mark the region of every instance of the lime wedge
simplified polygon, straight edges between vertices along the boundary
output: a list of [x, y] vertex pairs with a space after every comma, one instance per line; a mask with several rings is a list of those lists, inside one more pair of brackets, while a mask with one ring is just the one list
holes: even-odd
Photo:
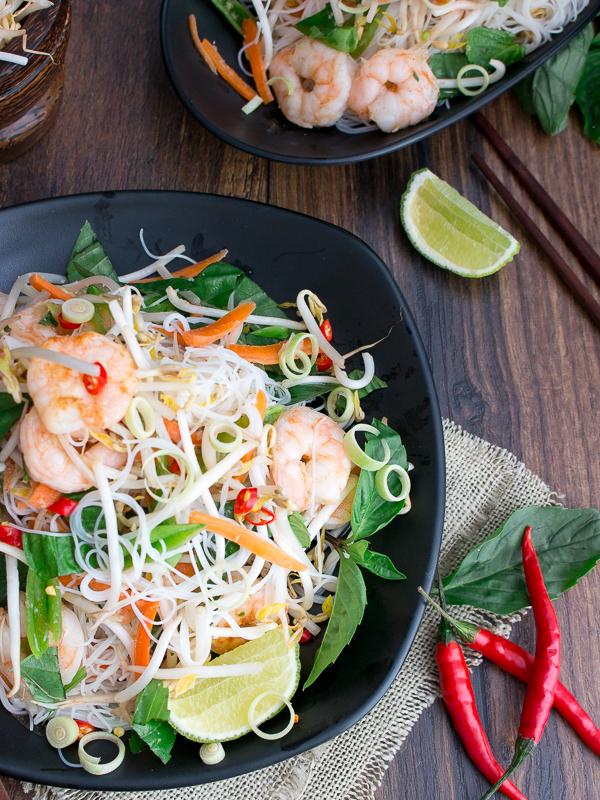
[[441, 267], [466, 277], [484, 277], [497, 271], [519, 253], [520, 245], [513, 236], [496, 224], [445, 182], [440, 179], [428, 169], [422, 169], [413, 174], [402, 197], [400, 213], [403, 226], [413, 246], [426, 258]]
[[[169, 700], [170, 723], [180, 733], [191, 740], [204, 743], [221, 742], [238, 738], [251, 730], [248, 720], [248, 710], [253, 700], [263, 693], [273, 691], [289, 700], [297, 689], [300, 673], [299, 648], [297, 644], [289, 651], [284, 640], [282, 630], [277, 628], [211, 661], [210, 665], [237, 664], [257, 661], [263, 664], [261, 673], [237, 677], [197, 679], [193, 686], [175, 698]], [[284, 706], [283, 701], [268, 695], [256, 707], [254, 718], [257, 725], [277, 714]]]

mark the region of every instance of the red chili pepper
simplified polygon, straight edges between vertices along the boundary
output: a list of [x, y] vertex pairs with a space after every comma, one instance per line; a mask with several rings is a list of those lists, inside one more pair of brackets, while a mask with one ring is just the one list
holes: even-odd
[[300, 639], [299, 638], [299, 643], [302, 644], [310, 640], [311, 639], [311, 635], [309, 631], [305, 629], [303, 629]]
[[49, 506], [48, 510], [53, 513], [63, 516], [70, 516], [77, 506], [78, 505], [78, 501], [65, 497], [60, 497], [56, 502]]
[[95, 727], [88, 723], [81, 720], [75, 719], [75, 721], [79, 728], [79, 734], [76, 740], [80, 740], [84, 736], [95, 731]]
[[91, 395], [98, 395], [103, 390], [107, 383], [107, 374], [103, 365], [98, 362], [94, 362], [100, 369], [100, 373], [98, 377], [95, 377], [87, 375], [83, 375], [83, 382], [86, 389]]
[[22, 537], [22, 532], [18, 529], [10, 526], [0, 525], [0, 541], [4, 543], [18, 548], [23, 550]]
[[258, 489], [254, 488], [246, 488], [241, 490], [237, 496], [234, 505], [234, 516], [244, 516], [252, 511], [256, 504], [258, 496]]
[[[533, 673], [534, 657], [517, 644], [489, 631], [470, 623], [456, 620], [445, 614], [449, 622], [459, 635], [460, 639], [500, 668], [528, 684]], [[565, 686], [559, 681], [556, 688], [554, 703], [554, 708], [574, 729], [583, 742], [600, 756], [600, 731], [591, 718]], [[438, 605], [429, 598], [430, 602], [442, 613]]]
[[542, 572], [531, 540], [531, 528], [527, 527], [524, 535], [522, 547], [523, 568], [536, 626], [536, 649], [533, 669], [523, 705], [513, 760], [501, 779], [485, 794], [482, 800], [489, 800], [506, 779], [525, 759], [533, 750], [541, 738], [553, 705], [560, 672], [561, 652], [561, 638], [557, 618], [544, 583]]
[[332, 367], [332, 360], [327, 356], [323, 353], [319, 353], [316, 362], [318, 371], [322, 372], [330, 370]]
[[263, 526], [268, 524], [272, 522], [275, 518], [275, 514], [267, 508], [260, 508], [261, 513], [267, 514], [269, 516], [265, 519], [262, 519], [256, 522], [251, 519], [248, 514], [247, 516], [248, 520], [252, 525], [257, 526]]
[[65, 320], [61, 313], [59, 314], [58, 319], [60, 326], [67, 330], [74, 330], [81, 327], [82, 323], [75, 323]]
[[[460, 646], [456, 640], [448, 623], [443, 618], [440, 625], [439, 639], [436, 650], [436, 659], [439, 671], [442, 696], [452, 719], [454, 726], [462, 741], [471, 759], [480, 771], [490, 782], [498, 780], [504, 771], [494, 756], [477, 710], [468, 668]], [[500, 787], [503, 793], [514, 800], [526, 800], [525, 796], [508, 780]]]
[[327, 341], [331, 342], [333, 338], [332, 327], [329, 319], [325, 319], [321, 325], [320, 329], [324, 336]]

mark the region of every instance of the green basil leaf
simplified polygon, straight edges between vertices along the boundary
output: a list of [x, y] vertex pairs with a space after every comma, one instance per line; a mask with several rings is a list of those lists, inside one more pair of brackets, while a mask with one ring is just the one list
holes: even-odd
[[576, 89], [576, 99], [579, 107], [583, 114], [585, 123], [584, 132], [593, 141], [600, 142], [600, 33], [593, 39], [585, 61], [583, 71]]
[[300, 545], [305, 549], [311, 546], [311, 537], [303, 518], [299, 512], [295, 511], [288, 517], [290, 526]]
[[536, 109], [533, 94], [533, 83], [535, 75], [535, 72], [530, 74], [513, 87], [513, 91], [519, 103], [528, 114], [532, 115], [536, 115]]
[[337, 27], [331, 7], [328, 5], [325, 9], [297, 23], [294, 27], [301, 32], [310, 37], [321, 41], [326, 45], [341, 52], [352, 53], [359, 45], [358, 33], [354, 24]]
[[85, 667], [81, 667], [77, 672], [71, 682], [67, 684], [64, 688], [66, 693], [72, 689], [85, 679], [87, 674]]
[[387, 4], [380, 6], [372, 22], [366, 26], [357, 46], [350, 54], [352, 58], [357, 59], [361, 56], [373, 39], [380, 26], [378, 21], [382, 19], [384, 11], [387, 9]]
[[21, 661], [21, 674], [35, 701], [47, 704], [53, 704], [66, 699], [65, 691], [61, 680], [57, 652], [57, 647], [49, 647], [39, 659], [32, 655]]
[[291, 397], [290, 404], [294, 404], [300, 402], [307, 402], [321, 395], [330, 393], [336, 387], [332, 384], [305, 384], [301, 385], [287, 387]]
[[106, 276], [118, 281], [118, 276], [91, 227], [87, 219], [79, 234], [67, 266], [67, 278], [71, 283], [88, 277], [101, 275]]
[[133, 728], [130, 735], [129, 742], [130, 750], [134, 755], [148, 748], [148, 746], [145, 742]]
[[49, 579], [81, 571], [75, 557], [75, 551], [73, 535], [59, 536], [47, 536], [41, 533], [29, 533], [23, 532], [22, 536], [24, 553], [30, 568], [42, 579]]
[[[387, 388], [387, 383], [375, 375], [374, 376], [370, 383], [363, 388], [358, 390], [358, 395], [360, 399], [362, 399], [378, 389]], [[349, 373], [348, 377], [353, 380], [358, 380], [364, 376], [364, 371], [360, 370], [354, 370]]]
[[[19, 419], [23, 411], [23, 403], [15, 403], [11, 395], [3, 391], [0, 395], [0, 440], [10, 431], [13, 426]], [[25, 394], [24, 398], [29, 399]]]
[[355, 563], [360, 563], [364, 558], [365, 554], [369, 547], [369, 543], [363, 540], [347, 545], [343, 545], [344, 549]]
[[529, 507], [516, 511], [500, 530], [477, 547], [465, 557], [458, 570], [444, 580], [444, 588], [447, 602], [451, 604], [467, 604], [499, 614], [510, 614], [530, 605], [522, 567], [522, 539], [526, 527], [531, 526], [533, 543], [539, 559], [548, 593], [553, 600], [576, 583], [595, 566], [600, 558], [600, 512], [594, 509], [566, 509], [559, 507]]
[[38, 324], [49, 327], [58, 327], [58, 323], [54, 316], [50, 310], [48, 310], [44, 317], [40, 320]]
[[[150, 541], [160, 549], [164, 546], [164, 552], [167, 553], [185, 545], [207, 526], [203, 524], [161, 524], [153, 529], [150, 535]], [[132, 558], [128, 551], [123, 546], [124, 564], [125, 569], [132, 567]], [[172, 557], [178, 561], [182, 555], [178, 554]], [[168, 560], [170, 564], [170, 558]]]
[[[428, 63], [436, 78], [443, 79], [456, 79], [460, 70], [469, 63], [466, 56], [461, 53], [436, 53], [430, 58]], [[448, 99], [457, 96], [461, 94], [458, 89], [442, 88], [439, 95], [440, 100]]]
[[281, 405], [276, 405], [270, 407], [266, 409], [264, 420], [264, 424], [274, 424], [285, 409], [285, 406]]
[[167, 721], [169, 718], [168, 701], [168, 691], [164, 686], [162, 680], [153, 679], [137, 696], [133, 718], [133, 723], [142, 726], [152, 721]]
[[[383, 499], [377, 490], [375, 480], [376, 473], [365, 470], [361, 470], [352, 509], [352, 540], [368, 537], [387, 525], [400, 512], [404, 505], [404, 501], [396, 502], [389, 502]], [[406, 451], [398, 434], [385, 424], [374, 419], [372, 423], [380, 432], [379, 436], [367, 433], [366, 437], [365, 452], [373, 458], [380, 460], [384, 457], [383, 441], [386, 441], [390, 449], [390, 464], [396, 464], [407, 470], [408, 465]], [[401, 481], [393, 472], [389, 477], [388, 484], [392, 493], [399, 494], [401, 489]]]
[[287, 315], [283, 309], [272, 299], [254, 282], [243, 273], [235, 287], [234, 300], [235, 307], [242, 302], [249, 301], [256, 303], [256, 308], [252, 313], [256, 315], [282, 318], [287, 319]]
[[362, 561], [358, 562], [360, 566], [381, 577], [390, 580], [397, 580], [406, 579], [405, 575], [397, 570], [387, 555], [367, 550]]
[[312, 670], [303, 688], [305, 689], [313, 683], [326, 667], [333, 663], [351, 640], [362, 619], [367, 602], [366, 589], [360, 569], [351, 558], [342, 556], [340, 564], [337, 589], [334, 596], [332, 613], [325, 631], [322, 642], [316, 654]]
[[585, 66], [585, 61], [593, 35], [593, 28], [591, 23], [565, 47], [536, 70], [532, 85], [532, 95], [536, 113], [544, 130], [551, 136], [560, 133], [567, 127], [569, 110], [575, 99], [576, 89]]
[[521, 60], [525, 55], [525, 47], [516, 43], [516, 37], [508, 32], [485, 27], [478, 27], [468, 31], [466, 35], [467, 40], [466, 51], [467, 60], [471, 63], [480, 65], [487, 70], [490, 66], [490, 60], [495, 59], [501, 61], [507, 66]]
[[[163, 764], [167, 764], [171, 757], [171, 752], [176, 739], [176, 732], [167, 721], [152, 721], [143, 725], [134, 723], [132, 725], [133, 730], [145, 744], [149, 746], [153, 753], [159, 757]], [[134, 750], [131, 752], [137, 752], [140, 750]], [[137, 740], [134, 746], [137, 747]]]

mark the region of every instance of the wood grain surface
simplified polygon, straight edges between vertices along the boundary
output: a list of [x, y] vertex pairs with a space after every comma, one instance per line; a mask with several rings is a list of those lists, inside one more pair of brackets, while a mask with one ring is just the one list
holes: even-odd
[[[472, 166], [469, 157], [474, 150], [484, 156], [536, 220], [539, 214], [468, 119], [409, 149], [370, 162], [340, 167], [298, 167], [267, 162], [234, 149], [205, 131], [182, 107], [169, 83], [160, 57], [158, 33], [159, 0], [130, 0], [126, 3], [74, 3], [71, 44], [67, 54], [64, 104], [57, 125], [38, 145], [11, 165], [0, 165], [1, 206], [78, 192], [124, 189], [165, 189], [192, 190], [253, 199], [297, 210], [345, 227], [368, 242], [391, 267], [413, 311], [430, 358], [443, 413], [473, 433], [513, 452], [557, 491], [569, 507], [597, 506], [600, 501], [600, 460], [598, 410], [600, 383], [600, 334], [568, 294], [548, 264]], [[410, 246], [398, 221], [399, 199], [413, 170], [427, 166], [521, 240], [521, 254], [500, 272], [481, 281], [461, 279], [426, 262]], [[584, 136], [578, 119], [561, 135], [549, 139], [508, 94], [484, 109], [487, 116], [596, 249], [600, 249], [600, 151]], [[400, 750], [376, 794], [377, 800], [477, 800], [487, 787], [466, 756], [442, 706], [438, 702], [423, 715]], [[545, 738], [515, 780], [531, 800], [600, 798], [600, 762], [559, 718], [552, 714]], [[564, 643], [562, 679], [596, 719], [600, 721], [600, 641], [597, 616], [600, 576], [598, 569], [556, 602]], [[509, 761], [524, 688], [486, 664], [473, 674], [482, 716], [500, 761]], [[517, 626], [514, 636], [523, 646], [534, 648], [531, 619]], [[568, 251], [543, 220], [539, 224], [569, 261]], [[16, 782], [5, 781], [12, 799], [25, 798]], [[577, 273], [593, 288], [584, 272]]]

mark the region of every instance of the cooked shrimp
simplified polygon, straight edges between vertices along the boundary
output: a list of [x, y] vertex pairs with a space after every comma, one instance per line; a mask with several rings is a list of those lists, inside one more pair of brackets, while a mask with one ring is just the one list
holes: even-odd
[[378, 52], [362, 65], [349, 94], [348, 105], [361, 119], [374, 121], [383, 132], [392, 132], [416, 124], [430, 115], [433, 111], [438, 100], [439, 90], [436, 79], [424, 57], [412, 52], [395, 48], [389, 48]]
[[285, 494], [298, 505], [302, 512], [315, 505], [336, 503], [347, 484], [352, 466], [342, 444], [344, 433], [340, 426], [327, 416], [304, 406], [283, 412], [275, 424], [277, 435], [273, 451], [272, 477], [276, 484], [281, 487]]
[[108, 378], [106, 385], [95, 395], [88, 392], [85, 386], [82, 374], [71, 369], [42, 359], [33, 358], [27, 373], [28, 390], [45, 427], [54, 434], [77, 432], [85, 427], [108, 428], [120, 421], [127, 411], [134, 395], [138, 380], [135, 374], [135, 364], [126, 347], [98, 333], [91, 332], [73, 336], [55, 337], [44, 343], [43, 347], [92, 363], [100, 362], [104, 367]]
[[[84, 635], [79, 621], [75, 613], [63, 604], [61, 608], [62, 620], [62, 636], [59, 643], [51, 642], [51, 646], [59, 645], [57, 652], [62, 681], [66, 685], [72, 680], [80, 667], [83, 659]], [[7, 621], [7, 616], [4, 609], [0, 609], [0, 659], [3, 664], [7, 664], [10, 660], [10, 632]], [[22, 628], [25, 620], [24, 603], [21, 612]], [[25, 631], [21, 630], [21, 639], [26, 637]]]
[[[57, 435], [49, 432], [43, 424], [35, 406], [26, 415], [21, 425], [20, 434], [20, 444], [29, 475], [35, 480], [43, 483], [59, 491], [68, 493], [87, 490], [93, 485], [92, 474], [85, 475], [71, 460], [62, 445]], [[127, 454], [114, 451], [98, 441], [84, 454], [83, 461], [92, 469], [93, 459], [99, 459], [104, 465], [117, 469], [122, 468], [127, 460]]]
[[[249, 595], [245, 602], [229, 613], [234, 618], [238, 625], [242, 627], [256, 624], [256, 615], [265, 605], [265, 593], [264, 588], [254, 593]], [[212, 640], [211, 646], [211, 650], [219, 655], [226, 653], [247, 642], [247, 640], [241, 637], [219, 637]], [[230, 627], [225, 621], [222, 627]]]
[[37, 346], [43, 345], [45, 341], [56, 336], [56, 328], [51, 326], [41, 325], [40, 322], [48, 312], [48, 308], [45, 302], [41, 302], [29, 306], [5, 322], [2, 322], [4, 326], [8, 325], [10, 335], [14, 338], [26, 345]]
[[270, 77], [284, 77], [291, 83], [293, 90], [292, 94], [284, 81], [274, 81], [273, 89], [282, 112], [292, 122], [304, 128], [325, 127], [334, 125], [347, 109], [349, 92], [358, 68], [354, 60], [347, 54], [333, 49], [314, 39], [305, 37], [296, 44], [283, 50], [273, 58], [270, 67]]

